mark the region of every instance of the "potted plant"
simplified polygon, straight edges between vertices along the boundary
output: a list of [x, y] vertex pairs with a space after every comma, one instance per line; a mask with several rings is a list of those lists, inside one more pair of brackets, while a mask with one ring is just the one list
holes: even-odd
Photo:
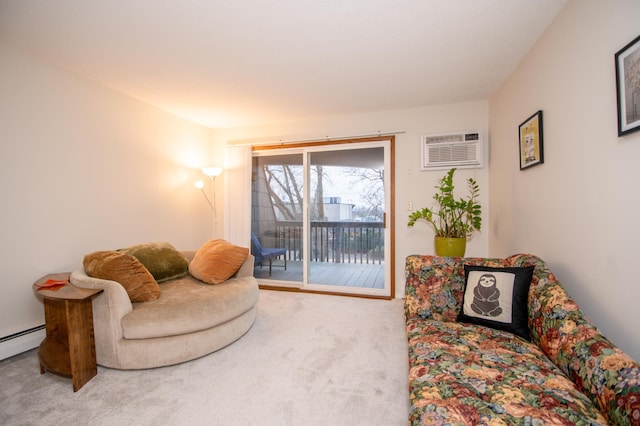
[[[472, 178], [467, 179], [469, 193], [467, 197], [456, 199], [454, 195], [454, 188], [453, 179], [456, 168], [451, 168], [443, 177], [438, 180], [438, 184], [435, 188], [439, 190], [433, 195], [436, 205], [433, 209], [425, 208], [415, 211], [409, 215], [408, 227], [413, 227], [416, 221], [423, 219], [433, 226], [435, 233], [435, 240], [436, 256], [452, 256], [463, 257], [466, 247], [466, 239], [471, 236], [473, 232], [481, 230], [481, 206], [477, 200], [479, 196], [479, 187], [476, 181]], [[446, 251], [452, 247], [454, 251]]]

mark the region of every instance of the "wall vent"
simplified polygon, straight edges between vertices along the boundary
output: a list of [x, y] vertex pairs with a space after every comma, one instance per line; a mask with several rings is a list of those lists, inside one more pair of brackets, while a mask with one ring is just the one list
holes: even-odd
[[482, 136], [480, 132], [467, 132], [463, 133], [456, 133], [429, 135], [425, 135], [421, 136], [422, 158], [421, 170], [435, 170], [448, 169], [453, 167], [462, 168], [481, 168], [483, 164], [482, 158], [483, 154], [482, 140]]

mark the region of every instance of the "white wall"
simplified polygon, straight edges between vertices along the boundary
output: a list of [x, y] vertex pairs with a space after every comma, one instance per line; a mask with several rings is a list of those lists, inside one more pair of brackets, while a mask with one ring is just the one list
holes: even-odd
[[94, 250], [115, 249], [132, 244], [150, 241], [168, 241], [182, 249], [198, 247], [212, 235], [212, 213], [193, 182], [204, 177], [197, 169], [211, 159], [211, 130], [187, 122], [99, 85], [43, 63], [0, 43], [0, 140], [3, 148], [0, 157], [0, 228], [2, 271], [0, 306], [0, 338], [44, 323], [43, 305], [34, 295], [31, 285], [36, 279], [50, 272], [70, 271], [81, 266], [83, 255]]
[[[571, 0], [508, 81], [490, 101], [491, 157], [490, 169], [491, 207], [489, 237], [491, 255], [502, 256], [518, 252], [534, 253], [545, 259], [582, 309], [607, 336], [636, 359], [640, 361], [640, 330], [637, 326], [640, 292], [636, 271], [640, 227], [637, 222], [640, 209], [640, 132], [617, 138], [614, 53], [640, 34], [640, 3], [636, 0], [618, 0], [611, 2], [596, 0]], [[543, 110], [545, 163], [520, 172], [518, 162], [518, 125], [538, 109]]]
[[[226, 143], [262, 143], [282, 141], [299, 141], [395, 131], [405, 131], [396, 137], [395, 195], [396, 206], [395, 225], [396, 236], [395, 269], [396, 297], [402, 297], [404, 293], [404, 265], [406, 256], [410, 254], [433, 254], [433, 231], [423, 222], [410, 229], [406, 225], [408, 213], [406, 206], [410, 200], [415, 208], [432, 205], [432, 197], [436, 181], [447, 171], [434, 171], [424, 172], [420, 170], [420, 134], [478, 130], [487, 134], [488, 122], [488, 102], [471, 102], [459, 104], [347, 116], [329, 117], [262, 127], [214, 130], [214, 151], [222, 152]], [[474, 177], [480, 185], [485, 222], [488, 217], [488, 171], [486, 167], [481, 169], [457, 171], [455, 180], [461, 189], [465, 189], [465, 178]], [[488, 232], [484, 231], [474, 236], [467, 246], [467, 256], [486, 256], [488, 251]]]

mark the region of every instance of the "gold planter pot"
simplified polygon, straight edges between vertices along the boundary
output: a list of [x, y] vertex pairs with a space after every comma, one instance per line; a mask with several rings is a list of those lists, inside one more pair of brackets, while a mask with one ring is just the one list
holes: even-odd
[[450, 257], [464, 257], [465, 252], [466, 248], [466, 238], [455, 238], [439, 237], [435, 237], [435, 251], [437, 256]]

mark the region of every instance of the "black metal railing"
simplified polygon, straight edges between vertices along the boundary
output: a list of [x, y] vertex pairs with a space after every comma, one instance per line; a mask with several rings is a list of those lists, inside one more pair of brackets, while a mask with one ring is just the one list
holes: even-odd
[[[310, 229], [310, 260], [318, 262], [349, 263], [376, 263], [380, 264], [384, 262], [384, 230], [382, 222], [336, 221], [312, 221]], [[303, 230], [301, 221], [277, 221], [274, 235], [277, 247], [287, 249], [287, 260], [300, 261], [304, 259], [305, 251], [303, 244]]]

